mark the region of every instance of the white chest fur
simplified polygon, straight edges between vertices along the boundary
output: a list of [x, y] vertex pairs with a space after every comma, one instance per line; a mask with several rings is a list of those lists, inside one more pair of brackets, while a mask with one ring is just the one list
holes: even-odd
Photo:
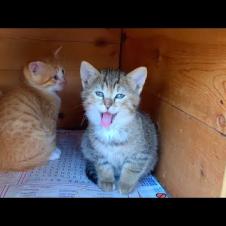
[[128, 135], [127, 131], [123, 130], [124, 129], [114, 128], [107, 128], [99, 127], [95, 132], [98, 139], [102, 141], [102, 142], [107, 144], [110, 143], [123, 143], [127, 141], [128, 139]]
[[121, 166], [125, 160], [126, 156], [128, 155], [127, 150], [127, 145], [118, 145], [120, 146], [112, 145], [105, 145], [102, 143], [98, 142], [97, 146], [96, 147], [98, 151], [99, 152], [106, 158], [108, 162], [117, 168]]
[[109, 163], [110, 163], [116, 167], [120, 167], [123, 163], [125, 159], [128, 154], [128, 146], [127, 142], [128, 138], [128, 132], [124, 130], [120, 129], [112, 128], [107, 129], [99, 127], [95, 132], [95, 133], [97, 137], [100, 142], [95, 142], [95, 147], [98, 151], [100, 153], [107, 159]]

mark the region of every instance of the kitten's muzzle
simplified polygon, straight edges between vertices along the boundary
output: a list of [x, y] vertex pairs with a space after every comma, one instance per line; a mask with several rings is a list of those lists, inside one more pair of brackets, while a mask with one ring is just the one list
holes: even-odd
[[111, 107], [113, 103], [112, 99], [108, 98], [104, 99], [104, 104], [107, 110]]
[[64, 85], [63, 86], [67, 84], [67, 80], [65, 79], [60, 79], [58, 84], [60, 85]]

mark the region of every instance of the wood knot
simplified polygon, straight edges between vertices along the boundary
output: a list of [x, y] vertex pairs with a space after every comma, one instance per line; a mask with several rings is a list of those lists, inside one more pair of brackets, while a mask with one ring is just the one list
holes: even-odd
[[203, 166], [204, 165], [200, 165], [200, 175], [201, 177], [205, 177], [206, 176], [205, 173]]
[[155, 49], [154, 54], [156, 61], [157, 64], [161, 63], [162, 59], [161, 52], [159, 48], [157, 49]]
[[117, 53], [116, 51], [112, 51], [110, 54], [111, 57], [115, 56]]
[[94, 43], [96, 45], [94, 46], [103, 47], [108, 45], [108, 42], [103, 38], [100, 38], [96, 39]]
[[201, 177], [205, 177], [205, 174], [202, 168], [201, 167], [200, 172]]
[[218, 115], [217, 119], [218, 123], [221, 127], [225, 127], [226, 123], [226, 119], [225, 119], [224, 115], [220, 114], [221, 115]]

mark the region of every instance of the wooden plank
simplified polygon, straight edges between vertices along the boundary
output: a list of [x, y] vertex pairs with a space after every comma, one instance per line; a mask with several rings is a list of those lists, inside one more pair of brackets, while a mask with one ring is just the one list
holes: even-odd
[[17, 70], [13, 71], [14, 70], [0, 70], [0, 90], [4, 92], [2, 93], [6, 92], [11, 89], [15, 87], [19, 84], [22, 72]]
[[213, 43], [221, 45], [226, 43], [226, 29], [224, 28], [199, 28], [201, 29], [193, 28], [141, 28], [137, 29], [131, 28], [127, 28], [129, 29], [123, 29], [123, 31], [129, 39], [130, 38], [148, 40], [149, 40], [155, 36], [163, 37], [164, 36], [177, 41], [180, 41], [188, 43], [207, 44], [213, 44]]
[[61, 28], [56, 29], [34, 28], [9, 28], [0, 28], [0, 38], [24, 39], [46, 40], [51, 41], [77, 42], [93, 42], [102, 44], [107, 43], [119, 43], [120, 41], [120, 37], [121, 29], [117, 29], [89, 28], [90, 29], [84, 28], [63, 29]]
[[86, 60], [91, 62], [98, 67], [105, 67], [109, 66], [114, 67], [118, 67], [119, 51], [119, 44], [114, 44], [98, 45], [94, 43], [78, 42], [50, 42], [46, 41], [26, 40], [17, 40], [5, 38], [0, 38], [0, 70], [19, 70], [23, 67], [26, 62], [31, 61], [37, 59], [41, 59], [49, 55], [60, 46], [63, 47], [60, 54], [60, 58], [66, 70], [77, 70], [80, 66], [81, 60]]
[[59, 119], [58, 127], [60, 128], [69, 129], [81, 129], [81, 124], [83, 116], [83, 108], [82, 106], [80, 94], [82, 87], [81, 88], [80, 74], [79, 70], [75, 71], [72, 71], [68, 72], [67, 77], [67, 84], [64, 89], [61, 93], [62, 100], [61, 113], [63, 113], [63, 118]]
[[226, 134], [226, 65], [226, 29], [213, 30], [209, 29], [198, 29], [194, 30], [188, 29], [177, 30], [173, 29], [165, 29], [133, 30], [125, 29], [127, 38], [123, 45], [121, 66], [124, 70], [128, 71], [140, 65], [147, 65], [149, 72], [148, 84], [145, 84], [149, 94], [153, 94], [172, 105], [188, 114], [221, 133]]
[[183, 112], [151, 95], [147, 99], [142, 101], [142, 109], [149, 112], [159, 127], [160, 143], [160, 159], [157, 171], [157, 175], [161, 182], [174, 197], [220, 197], [220, 194], [223, 180], [226, 158], [226, 138], [202, 123]]

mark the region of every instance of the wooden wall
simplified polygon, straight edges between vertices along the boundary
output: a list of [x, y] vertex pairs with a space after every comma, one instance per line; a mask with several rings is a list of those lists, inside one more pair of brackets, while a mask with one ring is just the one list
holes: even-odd
[[[80, 62], [85, 59], [98, 67], [120, 67], [128, 72], [138, 66], [147, 65], [149, 73], [143, 93], [142, 104], [142, 109], [149, 112], [159, 127], [160, 139], [160, 160], [157, 171], [159, 179], [167, 188], [172, 195], [178, 197], [219, 197], [221, 191], [226, 160], [226, 29], [123, 29], [123, 36], [120, 29], [0, 29], [0, 89], [4, 92], [16, 86], [21, 75], [21, 70], [26, 62], [47, 56], [59, 46], [63, 46], [61, 53], [62, 62], [65, 67], [68, 84], [62, 94], [62, 103], [61, 116], [59, 122], [59, 128], [72, 129], [80, 129], [81, 125], [83, 112], [80, 97], [81, 85], [79, 73]], [[123, 41], [120, 53], [121, 37]]]
[[67, 86], [62, 93], [62, 103], [61, 116], [59, 122], [59, 128], [71, 129], [80, 128], [83, 112], [80, 99], [81, 82], [80, 81], [79, 69], [81, 61], [85, 60], [89, 61], [98, 67], [106, 67], [110, 66], [116, 68], [118, 67], [119, 63], [120, 35], [122, 30], [118, 29], [0, 29], [0, 89], [4, 92], [16, 86], [18, 83], [22, 68], [26, 62], [38, 59], [49, 55], [60, 46], [63, 47], [60, 53], [61, 60], [66, 70], [67, 82], [68, 80]]
[[150, 114], [158, 125], [160, 134], [160, 160], [157, 172], [159, 179], [167, 188], [172, 195], [179, 197], [216, 197], [220, 196], [221, 189], [226, 161], [226, 29], [124, 29], [124, 41], [122, 51], [121, 67], [128, 72], [138, 66], [144, 65], [148, 67], [148, 79], [143, 93], [142, 108]]

